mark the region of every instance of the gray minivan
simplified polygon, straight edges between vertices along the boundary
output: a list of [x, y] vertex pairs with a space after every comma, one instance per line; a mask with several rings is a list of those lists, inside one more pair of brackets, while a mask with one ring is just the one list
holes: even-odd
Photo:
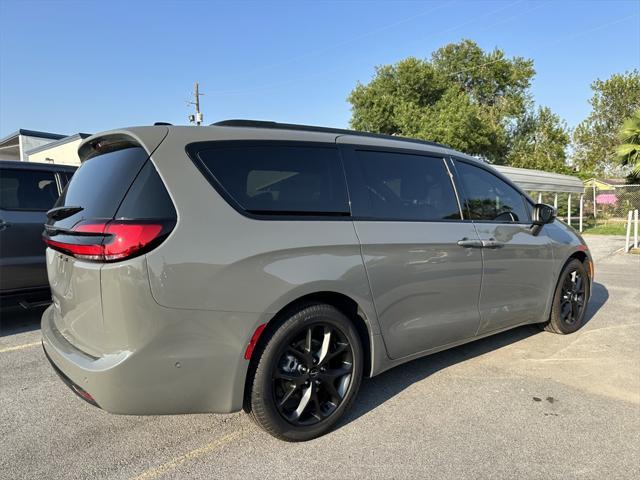
[[436, 143], [352, 131], [232, 119], [206, 127], [152, 126], [110, 131], [87, 138], [78, 149], [83, 162], [49, 216], [44, 236], [53, 302], [41, 318], [44, 350], [57, 373], [83, 399], [108, 411], [121, 414], [224, 413], [245, 409], [270, 434], [288, 441], [308, 440], [326, 432], [339, 420], [356, 396], [362, 377], [376, 375], [398, 364], [520, 325], [537, 323], [556, 333], [572, 333], [582, 325], [593, 277], [593, 262], [580, 235], [556, 218], [554, 208], [537, 203], [486, 163]]
[[45, 263], [45, 246], [42, 241], [43, 226], [46, 220], [46, 212], [51, 209], [77, 167], [63, 165], [16, 161], [0, 161], [0, 306], [5, 307], [21, 306], [26, 308], [49, 303], [50, 296]]

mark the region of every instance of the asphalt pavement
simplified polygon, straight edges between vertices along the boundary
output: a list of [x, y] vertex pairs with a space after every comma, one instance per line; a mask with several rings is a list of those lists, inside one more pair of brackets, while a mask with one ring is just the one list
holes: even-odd
[[334, 432], [308, 443], [290, 444], [276, 440], [256, 428], [246, 415], [115, 416], [82, 402], [62, 384], [46, 361], [40, 346], [39, 312], [2, 313], [0, 328], [0, 479], [56, 479], [253, 478], [466, 478], [623, 479], [640, 478], [640, 256], [619, 253], [623, 240], [619, 237], [587, 237], [596, 261], [596, 281], [588, 312], [588, 323], [577, 333], [566, 337], [543, 332], [534, 326], [523, 327], [403, 365], [365, 382], [353, 408]]

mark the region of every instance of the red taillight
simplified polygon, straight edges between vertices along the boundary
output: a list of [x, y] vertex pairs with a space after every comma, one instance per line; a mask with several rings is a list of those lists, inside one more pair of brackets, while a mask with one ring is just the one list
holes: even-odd
[[73, 228], [70, 232], [57, 236], [44, 235], [44, 242], [50, 247], [68, 254], [80, 259], [96, 261], [113, 261], [125, 259], [146, 251], [147, 247], [152, 246], [168, 233], [167, 225], [160, 223], [146, 223], [124, 220], [116, 220], [107, 222], [84, 222]]
[[57, 241], [51, 239], [43, 236], [46, 245], [56, 250], [62, 251], [71, 255], [77, 258], [91, 260], [101, 260], [103, 250], [100, 244], [83, 245]]
[[123, 259], [131, 256], [151, 243], [159, 236], [163, 228], [161, 224], [136, 224], [111, 222], [105, 229], [105, 235], [112, 235], [112, 239], [103, 245], [104, 251], [104, 256], [107, 261]]

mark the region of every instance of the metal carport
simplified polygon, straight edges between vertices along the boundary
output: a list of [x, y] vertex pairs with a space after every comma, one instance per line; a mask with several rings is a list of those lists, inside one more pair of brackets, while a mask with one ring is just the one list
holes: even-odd
[[567, 223], [571, 225], [572, 218], [571, 214], [572, 200], [573, 195], [579, 195], [579, 231], [583, 231], [584, 188], [583, 182], [578, 178], [573, 176], [543, 171], [505, 166], [494, 166], [498, 171], [507, 177], [527, 192], [537, 192], [537, 199], [538, 203], [542, 203], [542, 193], [550, 193], [554, 194], [554, 207], [558, 209], [558, 193], [568, 194], [567, 199]]

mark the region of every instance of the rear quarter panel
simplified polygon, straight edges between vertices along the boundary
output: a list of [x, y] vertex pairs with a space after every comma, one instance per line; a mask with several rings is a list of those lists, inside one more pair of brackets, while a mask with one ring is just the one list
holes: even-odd
[[[151, 289], [155, 299], [160, 305], [173, 308], [273, 314], [295, 299], [310, 293], [329, 291], [345, 294], [357, 302], [369, 322], [371, 333], [379, 333], [358, 240], [352, 222], [348, 220], [325, 221], [257, 220], [245, 217], [232, 208], [212, 187], [186, 154], [185, 145], [193, 141], [214, 140], [209, 133], [225, 129], [209, 129], [207, 138], [197, 129], [174, 129], [152, 157], [174, 202], [178, 216], [176, 228], [165, 242], [147, 256]], [[326, 135], [308, 134], [310, 141], [327, 141]], [[230, 139], [221, 135], [220, 140]]]

